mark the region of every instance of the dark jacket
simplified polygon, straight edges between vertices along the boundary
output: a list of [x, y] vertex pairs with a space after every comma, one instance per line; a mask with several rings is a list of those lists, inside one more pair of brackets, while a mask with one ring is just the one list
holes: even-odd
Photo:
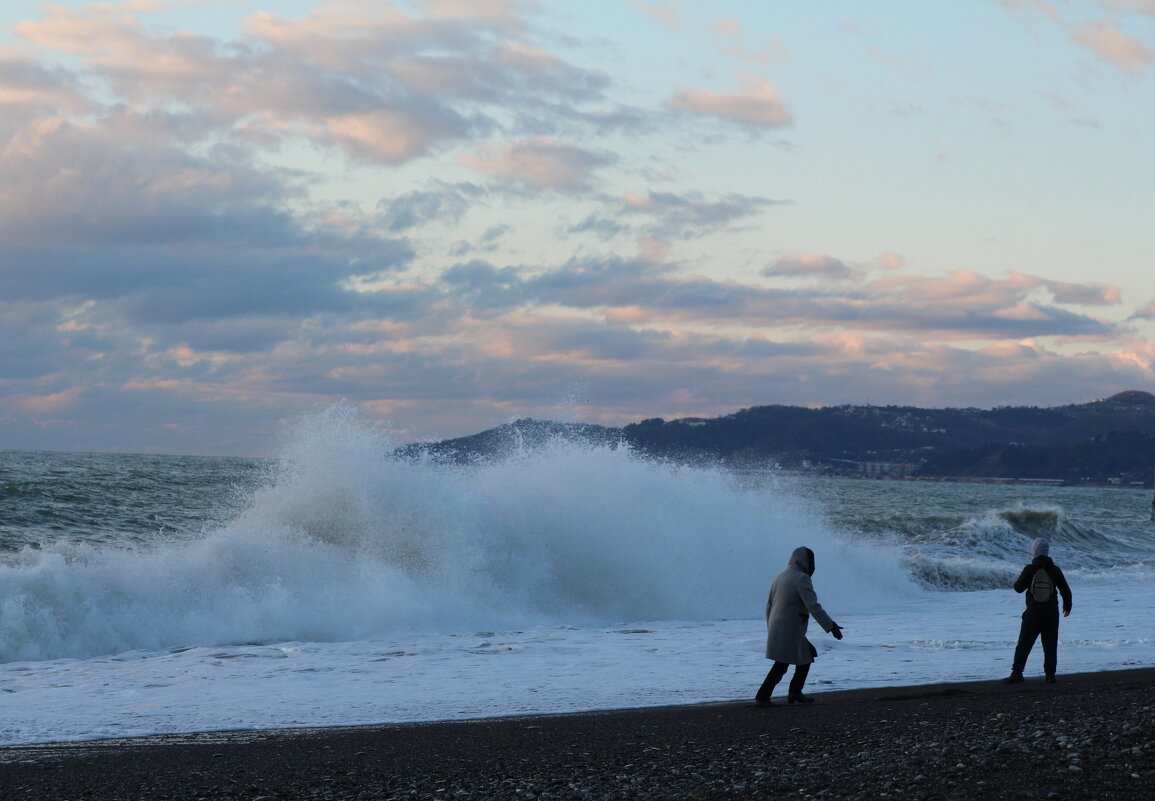
[[1051, 600], [1044, 602], [1035, 601], [1030, 592], [1026, 592], [1026, 605], [1028, 609], [1045, 608], [1056, 605], [1060, 594], [1063, 599], [1063, 613], [1069, 613], [1072, 607], [1072, 592], [1061, 569], [1055, 564], [1049, 556], [1041, 555], [1034, 558], [1032, 562], [1025, 567], [1014, 584], [1014, 590], [1021, 593], [1029, 590], [1036, 572], [1040, 568], [1046, 568], [1048, 573], [1057, 592], [1052, 594]]

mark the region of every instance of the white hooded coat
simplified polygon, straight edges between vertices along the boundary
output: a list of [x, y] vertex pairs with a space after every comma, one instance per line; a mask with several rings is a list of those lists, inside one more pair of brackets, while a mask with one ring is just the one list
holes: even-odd
[[794, 665], [809, 664], [813, 662], [812, 647], [805, 637], [809, 619], [812, 615], [823, 630], [829, 632], [835, 623], [819, 603], [808, 571], [810, 567], [810, 554], [807, 548], [799, 547], [792, 553], [786, 569], [776, 577], [772, 585], [766, 607], [767, 634], [766, 658]]

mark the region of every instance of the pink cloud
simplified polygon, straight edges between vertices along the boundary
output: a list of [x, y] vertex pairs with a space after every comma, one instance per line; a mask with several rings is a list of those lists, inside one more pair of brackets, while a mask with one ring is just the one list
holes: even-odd
[[15, 32], [25, 40], [68, 53], [96, 56], [122, 52], [134, 46], [142, 37], [142, 25], [129, 8], [107, 5], [78, 9], [71, 9], [56, 5], [46, 5], [44, 9], [47, 16], [43, 19], [23, 21], [14, 26]]
[[34, 416], [54, 415], [71, 410], [77, 406], [83, 391], [81, 387], [72, 387], [65, 390], [46, 395], [17, 397], [13, 399], [16, 405], [24, 411]]
[[633, 4], [660, 25], [676, 30], [681, 28], [679, 17], [681, 3], [676, 0], [668, 0], [651, 3], [640, 0], [636, 0]]
[[[408, 15], [387, 4], [321, 3], [302, 19], [283, 18], [259, 11], [247, 21], [244, 38], [233, 43], [185, 33], [159, 34], [144, 25], [134, 6], [94, 6], [77, 9], [51, 6], [44, 18], [15, 26], [24, 41], [50, 51], [80, 57], [85, 72], [141, 112], [183, 105], [222, 135], [272, 148], [290, 138], [301, 138], [371, 161], [394, 165], [415, 159], [442, 145], [467, 138], [473, 128], [488, 125], [487, 110], [457, 108], [457, 103], [517, 104], [522, 95], [553, 94], [568, 101], [599, 97], [605, 76], [576, 68], [523, 40], [518, 20], [537, 5], [530, 2], [436, 0], [425, 5], [426, 17]], [[0, 77], [9, 74], [0, 52]], [[9, 100], [26, 99], [29, 90], [23, 91]]]
[[571, 144], [543, 137], [482, 148], [474, 154], [461, 157], [460, 162], [467, 167], [503, 180], [540, 188], [572, 191], [588, 189], [594, 169], [608, 162], [605, 158]]
[[248, 36], [273, 46], [279, 51], [324, 68], [352, 72], [367, 59], [377, 62], [386, 62], [405, 50], [404, 42], [429, 43], [436, 40], [438, 25], [406, 14], [388, 4], [369, 4], [346, 11], [336, 4], [321, 5], [312, 9], [306, 18], [296, 20], [283, 18], [266, 11], [255, 12], [246, 22], [245, 32]]
[[432, 144], [452, 135], [453, 131], [450, 124], [399, 109], [380, 109], [365, 113], [331, 116], [325, 120], [317, 136], [348, 152], [376, 161], [393, 164], [406, 162], [426, 153]]
[[1155, 53], [1136, 38], [1105, 22], [1086, 24], [1078, 28], [1072, 34], [1072, 39], [1079, 44], [1122, 71], [1131, 74], [1140, 74], [1149, 68], [1155, 61]]
[[742, 34], [742, 26], [740, 21], [734, 17], [727, 17], [716, 20], [711, 26], [711, 31], [717, 35], [732, 38], [739, 38]]
[[454, 295], [491, 311], [520, 309], [537, 305], [598, 312], [621, 324], [692, 329], [724, 321], [729, 325], [771, 330], [786, 326], [805, 326], [809, 331], [904, 332], [951, 341], [1004, 339], [1046, 336], [1102, 340], [1120, 335], [1116, 325], [1059, 305], [1099, 303], [1113, 296], [1115, 288], [1057, 284], [1059, 299], [1049, 281], [1018, 273], [999, 281], [968, 270], [937, 277], [893, 275], [847, 289], [832, 289], [829, 276], [845, 275], [851, 269], [835, 258], [820, 255], [783, 261], [780, 269], [795, 275], [812, 275], [825, 280], [808, 288], [761, 287], [732, 280], [716, 281], [703, 277], [683, 276], [649, 263], [612, 259], [575, 262], [522, 279], [516, 270], [479, 263], [458, 266], [446, 274], [446, 288]]
[[1131, 316], [1132, 319], [1155, 319], [1155, 298]]
[[145, 27], [137, 13], [153, 10], [151, 3], [119, 5], [105, 4], [73, 9], [47, 4], [45, 18], [23, 22], [15, 26], [15, 32], [27, 42], [55, 51], [82, 57], [86, 63], [117, 89], [135, 99], [148, 98], [178, 90], [185, 95], [211, 82], [218, 91], [237, 71], [237, 62], [218, 50], [216, 42], [210, 38], [181, 31], [167, 36], [154, 34]]
[[703, 89], [680, 89], [667, 101], [668, 105], [676, 110], [724, 118], [755, 126], [771, 128], [785, 126], [793, 123], [793, 115], [771, 83], [764, 79], [751, 79], [746, 81], [742, 93], [725, 94]]
[[1020, 303], [1013, 306], [996, 310], [992, 312], [993, 316], [1002, 319], [1018, 321], [1044, 321], [1048, 319], [1046, 312], [1038, 307], [1030, 304]]
[[1012, 12], [1036, 12], [1054, 22], [1061, 22], [1061, 16], [1054, 4], [1045, 0], [998, 0], [999, 5]]
[[1155, 17], [1155, 0], [1099, 0], [1107, 9], [1116, 11], [1127, 12], [1135, 12], [1143, 15]]
[[992, 279], [972, 271], [958, 270], [945, 277], [925, 277], [904, 275], [880, 279], [871, 285], [871, 292], [892, 293], [909, 301], [916, 300], [950, 301], [956, 304], [1003, 307], [1016, 303], [1032, 291], [1041, 290], [1050, 293], [1058, 303], [1101, 306], [1118, 304], [1120, 297], [1119, 287], [1108, 284], [1078, 284], [1048, 280], [1013, 271], [1009, 278], [1001, 280]]
[[985, 305], [1002, 302], [1017, 293], [1017, 287], [1010, 287], [1005, 281], [1002, 285], [975, 272], [966, 270], [957, 270], [944, 277], [929, 277], [901, 275], [877, 280], [867, 287], [869, 293], [875, 295], [883, 294], [900, 296], [908, 300], [925, 301], [929, 300], [938, 301], [948, 300], [957, 302], [965, 299]]
[[1036, 341], [1026, 340], [1021, 342], [1003, 341], [995, 342], [979, 351], [984, 354], [997, 359], [1007, 359], [1018, 360], [1039, 358], [1043, 355]]
[[[94, 105], [85, 98], [70, 76], [60, 71], [38, 65], [13, 51], [0, 46], [0, 106], [14, 107], [19, 106], [35, 109], [59, 109], [74, 113], [83, 113]], [[9, 110], [4, 116], [10, 118], [16, 113]]]
[[1121, 300], [1121, 290], [1115, 285], [1098, 283], [1080, 284], [1044, 279], [1012, 272], [1013, 278], [1034, 282], [1053, 296], [1056, 302], [1075, 305], [1110, 306], [1119, 304]]
[[877, 262], [878, 267], [884, 270], [895, 270], [900, 269], [905, 266], [906, 260], [902, 255], [892, 251], [887, 251], [879, 255]]
[[538, 8], [539, 4], [538, 0], [423, 0], [422, 7], [429, 18], [483, 22], [515, 28], [520, 28], [523, 17]]

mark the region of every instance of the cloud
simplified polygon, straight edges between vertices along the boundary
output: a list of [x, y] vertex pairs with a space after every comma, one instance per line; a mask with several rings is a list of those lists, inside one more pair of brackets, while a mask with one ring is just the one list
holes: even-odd
[[13, 52], [0, 47], [0, 107], [5, 111], [0, 122], [0, 135], [11, 132], [10, 121], [42, 113], [51, 113], [58, 108], [74, 113], [81, 113], [90, 107], [75, 79], [64, 70], [35, 64]]
[[749, 230], [755, 223], [755, 219], [766, 210], [779, 205], [790, 205], [788, 201], [732, 193], [711, 199], [699, 192], [657, 192], [652, 190], [645, 193], [627, 192], [619, 198], [600, 197], [601, 207], [575, 223], [565, 225], [563, 231], [569, 234], [591, 233], [607, 242], [627, 236], [634, 240], [640, 237], [652, 242], [689, 241], [728, 231]]
[[879, 255], [877, 262], [878, 268], [889, 271], [900, 269], [906, 265], [905, 257], [898, 253], [891, 251], [887, 251]]
[[1047, 292], [1059, 303], [1094, 306], [1115, 306], [1121, 302], [1121, 294], [1118, 287], [1110, 284], [1095, 283], [1081, 284], [1051, 280], [1023, 274], [1011, 271], [1012, 280], [1034, 283]]
[[643, 214], [654, 218], [658, 224], [655, 231], [658, 235], [674, 238], [689, 238], [701, 235], [712, 230], [719, 230], [739, 221], [753, 216], [772, 206], [784, 203], [766, 198], [731, 194], [717, 200], [707, 200], [699, 193], [684, 194], [651, 191], [645, 194], [627, 193], [623, 199], [624, 212], [631, 214]]
[[188, 249], [163, 246], [108, 248], [95, 252], [63, 248], [0, 248], [0, 260], [24, 268], [0, 270], [0, 292], [7, 301], [40, 302], [53, 300], [72, 303], [97, 302], [102, 314], [113, 314], [151, 329], [154, 336], [158, 329], [193, 320], [218, 321], [248, 317], [273, 317], [291, 321], [322, 313], [353, 313], [367, 300], [344, 286], [354, 263], [370, 272], [382, 272], [405, 263], [411, 254], [402, 246], [378, 240], [326, 243], [320, 238], [313, 241], [323, 252], [311, 255], [306, 240], [298, 238], [289, 248], [215, 249], [207, 245]]
[[513, 267], [498, 268], [482, 259], [452, 266], [441, 274], [441, 279], [452, 294], [459, 298], [468, 298], [470, 307], [480, 312], [491, 309], [507, 310], [524, 304], [528, 299], [525, 289], [525, 282], [517, 268]]
[[427, 154], [433, 146], [446, 140], [463, 137], [468, 126], [460, 116], [447, 109], [429, 103], [419, 109], [396, 101], [391, 108], [384, 108], [365, 113], [335, 114], [326, 118], [323, 130], [315, 134], [317, 139], [358, 157], [388, 164], [400, 164]]
[[680, 30], [682, 26], [679, 20], [682, 3], [677, 0], [659, 0], [655, 2], [646, 2], [642, 0], [634, 0], [633, 5], [641, 10], [654, 21], [660, 25], [675, 30]]
[[841, 281], [853, 277], [854, 273], [844, 262], [831, 256], [819, 254], [805, 254], [798, 256], [784, 257], [762, 271], [764, 276], [800, 277], [812, 277], [828, 280]]
[[462, 156], [460, 160], [464, 166], [507, 182], [540, 189], [553, 189], [563, 191], [582, 191], [590, 188], [593, 172], [614, 162], [611, 156], [594, 153], [569, 143], [540, 137], [529, 140], [517, 141], [506, 144], [491, 144], [470, 155]]
[[[354, 311], [362, 298], [342, 285], [351, 274], [387, 272], [405, 267], [413, 253], [404, 242], [359, 233], [345, 234], [288, 210], [286, 201], [299, 195], [293, 175], [254, 166], [243, 149], [217, 147], [202, 156], [183, 144], [190, 131], [200, 129], [198, 120], [181, 115], [113, 109], [107, 116], [75, 123], [61, 118], [26, 117], [23, 128], [0, 148], [0, 297], [4, 303], [58, 302], [65, 305], [100, 304], [88, 312], [91, 331], [133, 324], [144, 327], [139, 335], [165, 339], [161, 332], [195, 320], [238, 321], [247, 318], [279, 318], [282, 338], [292, 332], [283, 321], [316, 314]], [[265, 325], [259, 337], [267, 343], [274, 325]]]
[[1155, 320], [1155, 299], [1150, 301], [1143, 307], [1131, 315], [1130, 319], [1144, 319]]
[[719, 36], [729, 38], [740, 38], [742, 34], [742, 23], [738, 18], [732, 17], [726, 17], [717, 19], [711, 26], [711, 31]]
[[[259, 11], [247, 21], [244, 39], [227, 43], [188, 33], [161, 35], [147, 28], [130, 8], [107, 5], [72, 9], [50, 5], [47, 18], [22, 23], [14, 29], [28, 43], [78, 57], [95, 82], [103, 82], [112, 92], [142, 107], [170, 109], [177, 105], [212, 120], [218, 132], [265, 143], [304, 139], [358, 159], [390, 165], [406, 163], [503, 126], [490, 112], [498, 107], [526, 109], [511, 120], [524, 131], [553, 127], [550, 118], [599, 126], [639, 124], [636, 114], [610, 106], [591, 112], [578, 109], [581, 104], [602, 102], [610, 79], [600, 72], [578, 68], [523, 41], [522, 15], [530, 13], [536, 4], [515, 2], [460, 3], [427, 3], [428, 16], [413, 16], [385, 4], [319, 3], [304, 19], [294, 20]], [[23, 82], [44, 82], [46, 75], [28, 74]]]
[[710, 27], [711, 32], [719, 37], [735, 41], [721, 47], [721, 54], [743, 61], [768, 66], [787, 60], [790, 56], [790, 50], [776, 37], [755, 52], [739, 42], [744, 34], [743, 25], [739, 19], [731, 17], [717, 19]]
[[[598, 400], [584, 418], [613, 425], [637, 420], [637, 397], [646, 397], [646, 416], [710, 415], [766, 401], [770, 392], [778, 403], [911, 402], [948, 395], [954, 403], [988, 404], [990, 398], [1037, 403], [1037, 389], [1023, 394], [1023, 380], [1059, 386], [1061, 375], [1073, 373], [1097, 387], [1132, 386], [1151, 370], [1134, 348], [1107, 355], [1068, 355], [1048, 348], [1037, 338], [1109, 332], [1108, 326], [1078, 314], [1026, 300], [1047, 282], [1022, 275], [995, 280], [971, 272], [937, 277], [893, 276], [843, 296], [812, 289], [791, 291], [683, 275], [671, 265], [641, 259], [575, 259], [555, 267], [501, 266], [478, 260], [454, 265], [436, 280], [382, 285], [331, 301], [353, 309], [328, 313], [316, 303], [306, 320], [251, 308], [216, 319], [186, 313], [168, 321], [130, 324], [114, 304], [75, 305], [65, 320], [54, 302], [7, 307], [6, 324], [28, 326], [40, 352], [25, 365], [37, 383], [0, 401], [0, 407], [50, 423], [51, 430], [64, 430], [66, 419], [100, 420], [101, 405], [149, 404], [193, 425], [212, 409], [235, 408], [239, 426], [255, 412], [239, 398], [257, 399], [268, 413], [285, 414], [337, 393], [357, 404], [415, 415], [447, 436], [481, 430], [518, 414], [549, 413], [577, 380], [594, 387]], [[177, 440], [148, 425], [152, 447]], [[128, 424], [110, 409], [104, 419], [114, 429]], [[231, 287], [230, 295], [261, 293], [255, 285]], [[269, 424], [251, 421], [253, 438]], [[35, 370], [51, 357], [55, 372]], [[943, 335], [957, 334], [960, 345], [950, 346]], [[434, 410], [430, 419], [417, 413], [422, 406]], [[151, 331], [152, 342], [139, 340], [141, 330]], [[218, 275], [205, 286], [223, 285]], [[961, 345], [976, 338], [980, 347]]]
[[1155, 52], [1137, 37], [1124, 31], [1122, 26], [1135, 15], [1155, 17], [1155, 4], [1148, 0], [1095, 0], [1089, 5], [1096, 7], [1107, 15], [1106, 19], [1072, 22], [1064, 19], [1059, 7], [1049, 2], [1025, 2], [1021, 0], [1000, 0], [1000, 4], [1014, 12], [1025, 10], [1038, 13], [1044, 18], [1064, 30], [1070, 40], [1121, 71], [1133, 75], [1142, 74], [1155, 63]]
[[512, 226], [504, 224], [488, 227], [475, 241], [460, 240], [449, 248], [448, 255], [457, 258], [463, 257], [474, 253], [491, 253], [496, 252], [507, 235], [514, 230]]
[[[1151, 383], [1154, 352], [1132, 327], [1111, 322], [1121, 293], [1109, 283], [1055, 281], [1022, 271], [991, 277], [988, 265], [918, 276], [901, 254], [918, 243], [892, 241], [894, 249], [858, 262], [818, 249], [767, 262], [766, 252], [791, 253], [786, 201], [758, 193], [765, 176], [751, 167], [741, 191], [726, 191], [724, 172], [694, 179], [731, 154], [714, 148], [730, 125], [754, 135], [793, 124], [793, 111], [766, 78], [745, 76], [733, 92], [680, 77], [642, 87], [620, 84], [618, 41], [582, 41], [575, 29], [559, 30], [535, 3], [510, 0], [430, 0], [405, 4], [335, 0], [301, 13], [256, 13], [234, 37], [214, 37], [153, 26], [154, 3], [48, 5], [41, 18], [9, 29], [14, 47], [0, 50], [0, 432], [8, 447], [259, 453], [284, 419], [338, 397], [398, 419], [401, 437], [467, 434], [527, 413], [550, 416], [577, 383], [592, 388], [586, 419], [615, 425], [645, 416], [711, 415], [758, 403], [911, 402], [1041, 402], [1050, 386], [1069, 399], [1068, 375], [1102, 393]], [[750, 24], [734, 19], [714, 27], [727, 56], [752, 61], [785, 57], [776, 39], [749, 40]], [[1089, 27], [1087, 42], [1123, 69], [1139, 69], [1144, 53]], [[648, 3], [644, 10], [675, 19], [683, 5]], [[918, 270], [938, 270], [932, 255], [920, 251]], [[1155, 319], [1155, 301], [1131, 319]]]
[[1155, 17], [1155, 1], [1151, 0], [1098, 0], [1104, 8], [1111, 11], [1132, 12], [1148, 16]]
[[459, 223], [469, 208], [470, 202], [484, 191], [479, 187], [471, 184], [448, 185], [440, 184], [429, 190], [418, 190], [395, 197], [382, 199], [378, 204], [380, 225], [388, 232], [397, 233], [432, 223], [452, 224]]
[[567, 226], [565, 232], [571, 234], [579, 234], [590, 233], [595, 235], [600, 239], [607, 242], [632, 231], [632, 227], [626, 224], [619, 218], [597, 213], [589, 215], [577, 223]]
[[702, 89], [679, 88], [667, 101], [667, 105], [674, 110], [717, 117], [759, 128], [775, 128], [787, 126], [793, 123], [793, 114], [781, 99], [777, 90], [768, 80], [760, 78], [750, 78], [744, 81], [743, 91], [735, 94], [724, 94]]
[[[870, 332], [911, 331], [927, 336], [961, 339], [1001, 339], [1049, 336], [1078, 337], [1107, 337], [1116, 333], [1113, 326], [1098, 319], [1062, 308], [1059, 303], [1098, 304], [1115, 293], [1111, 287], [1060, 285], [1063, 297], [1049, 302], [1053, 282], [1019, 274], [997, 281], [966, 270], [936, 278], [902, 275], [872, 281], [852, 290], [830, 290], [823, 284], [811, 289], [784, 289], [677, 275], [669, 266], [641, 260], [611, 259], [576, 259], [564, 265], [527, 276], [525, 270], [477, 261], [453, 267], [442, 276], [455, 296], [491, 313], [536, 305], [600, 312], [621, 324], [690, 327], [724, 324], [760, 329], [788, 326]], [[806, 274], [842, 274], [834, 257], [815, 257], [809, 265], [802, 258], [783, 265]]]
[[900, 275], [879, 279], [865, 286], [865, 295], [880, 302], [864, 307], [864, 321], [879, 316], [903, 327], [912, 325], [929, 330], [985, 331], [987, 335], [996, 335], [1001, 331], [1007, 336], [1023, 337], [1049, 335], [1079, 336], [1090, 335], [1107, 336], [1113, 331], [1112, 326], [1090, 317], [1061, 309], [1036, 295], [1041, 292], [1052, 297], [1055, 303], [1083, 305], [1113, 305], [1118, 303], [1118, 289], [1110, 285], [1079, 285], [1052, 281], [1014, 272], [1006, 279], [991, 279], [973, 271], [957, 270], [947, 276], [935, 277]]
[[1125, 33], [1117, 27], [1105, 22], [1083, 24], [1071, 33], [1072, 40], [1092, 52], [1100, 58], [1126, 73], [1137, 75], [1147, 70], [1155, 61], [1155, 53], [1136, 38]]
[[194, 120], [162, 114], [141, 115], [119, 110], [95, 124], [74, 123], [58, 117], [32, 119], [0, 149], [0, 232], [8, 242], [49, 240], [54, 243], [146, 242], [203, 239], [258, 241], [267, 236], [283, 237], [288, 220], [273, 208], [274, 198], [293, 194], [290, 183], [229, 157], [227, 150], [218, 150], [211, 159], [195, 155], [173, 143]]
[[421, 5], [427, 15], [432, 18], [464, 21], [474, 23], [482, 22], [518, 31], [522, 28], [522, 21], [524, 16], [538, 7], [538, 0], [422, 0]]

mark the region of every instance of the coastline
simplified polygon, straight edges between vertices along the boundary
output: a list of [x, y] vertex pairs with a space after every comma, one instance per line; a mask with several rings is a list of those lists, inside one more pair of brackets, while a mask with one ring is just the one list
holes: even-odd
[[1155, 782], [1155, 666], [1123, 670], [1062, 675], [1058, 684], [1046, 685], [1037, 677], [1013, 686], [997, 680], [814, 693], [817, 704], [758, 709], [748, 700], [705, 704], [425, 723], [226, 732], [0, 747], [0, 797], [34, 801], [56, 800], [185, 799], [364, 799], [443, 798], [468, 799], [735, 799], [757, 797], [874, 799], [888, 794], [925, 799], [1066, 799], [1110, 797], [1124, 801], [1147, 799]]

